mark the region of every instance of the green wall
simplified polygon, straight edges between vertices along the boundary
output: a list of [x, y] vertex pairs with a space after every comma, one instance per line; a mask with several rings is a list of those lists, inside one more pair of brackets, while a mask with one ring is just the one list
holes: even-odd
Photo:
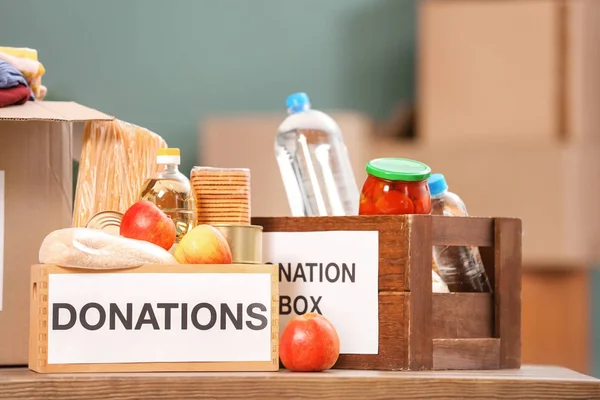
[[187, 173], [196, 161], [197, 123], [205, 114], [223, 112], [284, 110], [285, 96], [296, 91], [308, 91], [316, 108], [353, 108], [381, 117], [398, 101], [413, 97], [416, 0], [118, 0], [0, 0], [0, 44], [32, 47], [39, 50], [40, 60], [48, 70], [42, 81], [49, 89], [49, 100], [73, 100], [151, 129], [165, 138], [170, 146], [182, 148], [183, 160], [182, 170]]

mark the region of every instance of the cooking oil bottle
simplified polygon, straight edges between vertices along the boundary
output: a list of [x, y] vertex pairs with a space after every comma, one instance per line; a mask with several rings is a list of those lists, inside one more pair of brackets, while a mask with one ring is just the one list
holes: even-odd
[[195, 226], [195, 198], [192, 186], [189, 179], [179, 171], [180, 159], [180, 150], [177, 148], [160, 148], [157, 154], [157, 163], [161, 169], [152, 177], [147, 180], [141, 194], [141, 199], [151, 201], [171, 218], [175, 224], [177, 233], [175, 244], [179, 243], [183, 236]]

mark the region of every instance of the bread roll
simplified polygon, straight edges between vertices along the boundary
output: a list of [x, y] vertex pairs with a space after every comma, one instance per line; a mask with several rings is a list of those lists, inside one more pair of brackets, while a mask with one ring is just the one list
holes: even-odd
[[137, 267], [146, 264], [177, 264], [175, 258], [167, 251], [160, 247], [148, 242], [111, 235], [100, 230], [85, 228], [68, 228], [54, 231], [45, 237], [39, 252], [39, 263], [56, 265], [68, 267], [105, 270]]

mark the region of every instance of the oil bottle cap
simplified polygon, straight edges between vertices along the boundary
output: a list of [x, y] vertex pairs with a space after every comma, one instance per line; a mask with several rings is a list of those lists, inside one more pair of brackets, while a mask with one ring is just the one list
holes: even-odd
[[439, 195], [448, 190], [448, 186], [444, 176], [445, 175], [438, 173], [432, 175], [428, 180], [428, 184], [430, 191], [431, 196], [435, 197]]
[[180, 148], [159, 148], [157, 154], [157, 164], [175, 164], [180, 165]]
[[423, 163], [414, 160], [402, 158], [378, 158], [368, 162], [366, 168], [367, 173], [378, 178], [395, 181], [404, 181], [409, 182], [422, 181], [426, 179], [430, 176], [431, 171], [430, 167]]
[[306, 93], [298, 92], [300, 93], [295, 93], [287, 97], [286, 101], [286, 105], [287, 109], [290, 114], [301, 112], [306, 110], [311, 107], [310, 100]]

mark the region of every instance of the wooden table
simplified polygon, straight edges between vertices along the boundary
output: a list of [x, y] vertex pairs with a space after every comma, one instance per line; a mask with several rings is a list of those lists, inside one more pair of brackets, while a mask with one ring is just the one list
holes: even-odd
[[322, 373], [294, 373], [287, 371], [271, 373], [146, 373], [62, 374], [46, 375], [33, 373], [24, 368], [0, 368], [0, 399], [35, 399], [86, 400], [104, 399], [119, 400], [148, 399], [174, 400], [193, 399], [299, 399], [316, 398], [321, 400], [338, 399], [503, 399], [600, 399], [600, 380], [559, 367], [526, 366], [519, 370], [485, 371], [395, 372], [334, 370]]

